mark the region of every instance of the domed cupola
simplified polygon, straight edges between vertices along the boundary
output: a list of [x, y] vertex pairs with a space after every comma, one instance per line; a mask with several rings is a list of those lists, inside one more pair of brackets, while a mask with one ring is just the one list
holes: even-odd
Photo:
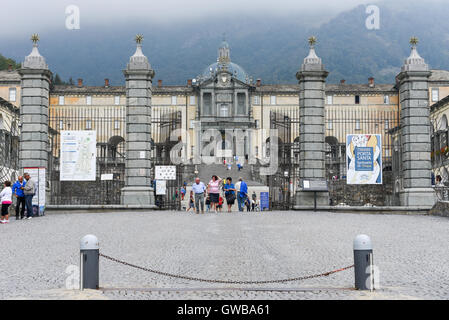
[[231, 62], [230, 53], [230, 48], [228, 43], [224, 38], [218, 50], [218, 57], [216, 62], [208, 66], [198, 78], [199, 83], [207, 81], [216, 77], [218, 73], [225, 72], [231, 74], [233, 78], [245, 83], [249, 84], [251, 81], [251, 79], [242, 67], [235, 63]]

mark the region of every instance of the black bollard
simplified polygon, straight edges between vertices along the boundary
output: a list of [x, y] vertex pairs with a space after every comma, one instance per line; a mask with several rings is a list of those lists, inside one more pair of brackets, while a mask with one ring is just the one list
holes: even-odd
[[81, 239], [80, 244], [80, 289], [99, 289], [99, 245], [97, 237], [93, 235], [86, 235]]
[[355, 281], [355, 289], [360, 290], [374, 290], [373, 263], [373, 255], [372, 244], [370, 238], [366, 235], [358, 235], [354, 240], [353, 246], [354, 252], [354, 259]]

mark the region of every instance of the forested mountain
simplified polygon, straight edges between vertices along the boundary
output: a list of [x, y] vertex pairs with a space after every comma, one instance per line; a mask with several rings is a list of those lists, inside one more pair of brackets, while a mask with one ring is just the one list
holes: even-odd
[[[379, 82], [392, 83], [410, 49], [408, 41], [413, 34], [420, 39], [419, 52], [433, 68], [449, 69], [449, 7], [440, 2], [395, 0], [379, 2], [380, 14], [380, 30], [369, 30], [364, 26], [367, 16], [365, 4], [330, 18], [317, 26], [310, 15], [300, 14], [282, 18], [267, 15], [241, 16], [237, 14], [231, 17], [202, 19], [193, 23], [174, 22], [167, 26], [154, 25], [150, 22], [123, 21], [105, 26], [83, 24], [80, 30], [55, 29], [41, 34], [40, 52], [44, 55], [53, 72], [57, 72], [63, 80], [82, 78], [86, 84], [101, 85], [104, 78], [109, 78], [112, 85], [120, 85], [124, 83], [122, 71], [134, 49], [133, 37], [137, 33], [143, 33], [145, 37], [143, 48], [156, 72], [155, 80], [162, 79], [165, 84], [185, 84], [186, 80], [195, 77], [217, 59], [217, 49], [225, 33], [231, 48], [231, 60], [242, 66], [254, 79], [261, 78], [263, 83], [296, 83], [295, 74], [308, 52], [307, 37], [313, 34], [319, 39], [316, 50], [330, 72], [328, 82], [337, 82], [343, 78], [350, 82], [366, 82], [371, 75]], [[27, 38], [0, 39], [2, 44], [0, 52], [21, 62], [24, 55], [28, 54], [31, 46]]]

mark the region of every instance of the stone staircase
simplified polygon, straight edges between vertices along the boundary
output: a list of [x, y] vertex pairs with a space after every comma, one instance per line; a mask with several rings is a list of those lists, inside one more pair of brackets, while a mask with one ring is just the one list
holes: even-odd
[[226, 165], [220, 164], [212, 164], [208, 165], [205, 164], [198, 166], [199, 176], [204, 183], [208, 183], [211, 179], [212, 175], [216, 175], [224, 179], [230, 176], [235, 184], [241, 176], [245, 182], [250, 186], [258, 186], [262, 185], [262, 184], [252, 179], [251, 169], [250, 165], [246, 165], [239, 171], [235, 164], [232, 165], [231, 170], [228, 170]]

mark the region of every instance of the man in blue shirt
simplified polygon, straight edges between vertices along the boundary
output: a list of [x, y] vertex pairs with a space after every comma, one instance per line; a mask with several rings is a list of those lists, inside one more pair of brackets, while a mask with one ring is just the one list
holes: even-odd
[[246, 183], [244, 182], [242, 177], [240, 177], [239, 180], [240, 183], [238, 184], [240, 185], [238, 194], [237, 198], [239, 211], [243, 211], [245, 204], [245, 202], [248, 196], [248, 188]]
[[204, 214], [204, 193], [206, 189], [206, 187], [203, 182], [202, 183], [198, 177], [195, 179], [195, 183], [193, 183], [192, 188], [194, 195], [195, 201], [196, 213], [199, 214], [200, 207], [201, 205], [201, 213]]
[[25, 204], [25, 196], [23, 191], [21, 188], [25, 186], [26, 184], [22, 176], [19, 176], [17, 181], [13, 184], [12, 191], [13, 195], [15, 196], [17, 200], [16, 205], [16, 220], [18, 220], [19, 218], [19, 208], [21, 207], [20, 215], [20, 219], [24, 218]]

